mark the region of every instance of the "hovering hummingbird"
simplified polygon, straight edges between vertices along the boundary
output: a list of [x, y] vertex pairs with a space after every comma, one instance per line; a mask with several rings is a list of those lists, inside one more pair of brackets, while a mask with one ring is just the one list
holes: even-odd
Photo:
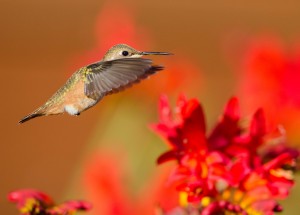
[[165, 67], [154, 65], [152, 65], [152, 60], [143, 58], [140, 58], [145, 55], [171, 55], [167, 52], [145, 52], [139, 51], [125, 44], [118, 44], [109, 49], [102, 59], [100, 61], [81, 68], [75, 72], [59, 90], [43, 105], [31, 113], [20, 120], [19, 123], [23, 123], [33, 118], [43, 116], [60, 114], [66, 112], [72, 115], [77, 115], [98, 103], [104, 96], [111, 94], [116, 93], [129, 87], [133, 84], [137, 83], [151, 75], [163, 69]]

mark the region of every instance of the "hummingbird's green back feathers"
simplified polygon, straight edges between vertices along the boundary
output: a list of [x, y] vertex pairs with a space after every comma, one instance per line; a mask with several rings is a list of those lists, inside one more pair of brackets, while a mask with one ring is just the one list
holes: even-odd
[[85, 82], [86, 80], [84, 91], [86, 95], [91, 98], [96, 99], [114, 93], [116, 93], [129, 87], [133, 84], [138, 82], [143, 79], [144, 79], [162, 69], [164, 68], [161, 66], [152, 65], [152, 60], [148, 59], [140, 58], [123, 58], [125, 59], [120, 59], [108, 61], [104, 61], [87, 66], [86, 75]]

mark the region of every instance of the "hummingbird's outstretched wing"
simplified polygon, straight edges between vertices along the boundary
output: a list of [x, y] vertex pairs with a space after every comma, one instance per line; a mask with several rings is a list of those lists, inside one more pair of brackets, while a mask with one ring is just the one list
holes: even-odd
[[131, 86], [133, 83], [137, 83], [141, 80], [155, 73], [164, 68], [162, 66], [158, 66], [152, 65], [152, 60], [148, 59], [140, 58], [122, 58], [124, 59], [119, 59], [92, 64], [86, 67], [88, 72], [86, 74], [84, 91], [86, 96], [92, 98], [96, 100], [106, 95], [118, 92], [126, 88]]

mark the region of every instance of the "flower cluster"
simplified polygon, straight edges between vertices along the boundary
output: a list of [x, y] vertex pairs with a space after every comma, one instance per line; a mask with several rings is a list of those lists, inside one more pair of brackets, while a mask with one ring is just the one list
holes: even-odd
[[55, 205], [53, 201], [49, 196], [44, 193], [34, 190], [29, 189], [20, 190], [12, 192], [8, 195], [8, 200], [16, 204], [18, 209], [21, 215], [71, 215], [75, 213], [73, 212], [80, 211], [88, 211], [91, 207], [90, 203], [83, 201], [68, 201], [58, 205]]
[[277, 201], [287, 197], [291, 188], [294, 184], [292, 168], [295, 164], [295, 160], [300, 154], [286, 147], [278, 154], [270, 156], [265, 145], [274, 144], [278, 146], [285, 146], [284, 134], [279, 132], [268, 132], [262, 108], [257, 110], [250, 121], [249, 126], [245, 126], [246, 122], [241, 120], [238, 100], [234, 98], [230, 99], [226, 106], [223, 114], [211, 133], [207, 134], [205, 121], [202, 107], [196, 99], [188, 100], [182, 96], [178, 98], [174, 116], [173, 115], [167, 98], [163, 96], [160, 101], [160, 122], [151, 127], [165, 139], [172, 149], [162, 154], [158, 159], [158, 164], [171, 160], [176, 160], [177, 164], [169, 179], [171, 184], [176, 186], [179, 193], [180, 207], [168, 213], [160, 212], [164, 214], [199, 214], [203, 215], [214, 214], [265, 214], [270, 215], [283, 209]]

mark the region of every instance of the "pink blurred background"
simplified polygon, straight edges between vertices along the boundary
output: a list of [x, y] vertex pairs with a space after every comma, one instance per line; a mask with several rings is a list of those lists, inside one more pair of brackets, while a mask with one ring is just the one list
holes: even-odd
[[[76, 0], [44, 1], [31, 0], [25, 1], [9, 1], [3, 0], [0, 9], [0, 62], [2, 99], [1, 104], [1, 116], [0, 209], [3, 215], [17, 214], [16, 208], [6, 200], [7, 193], [13, 190], [23, 188], [34, 188], [42, 190], [54, 197], [58, 201], [81, 198], [93, 201], [95, 208], [90, 214], [146, 214], [152, 214], [151, 208], [159, 199], [164, 197], [170, 191], [162, 189], [168, 165], [156, 167], [155, 163], [157, 156], [165, 150], [165, 146], [159, 138], [149, 130], [148, 124], [157, 121], [157, 104], [160, 93], [165, 93], [174, 101], [178, 94], [183, 93], [190, 97], [198, 97], [205, 108], [208, 125], [213, 126], [225, 103], [234, 94], [240, 98], [245, 115], [251, 115], [256, 107], [264, 106], [270, 121], [270, 126], [280, 123], [285, 126], [290, 144], [299, 146], [300, 136], [298, 130], [300, 123], [299, 97], [300, 67], [300, 2], [295, 0], [285, 1], [216, 1], [154, 1], [123, 0], [117, 1]], [[105, 98], [102, 102], [79, 117], [71, 117], [67, 115], [39, 118], [22, 125], [17, 124], [19, 119], [46, 101], [66, 80], [77, 68], [100, 59], [108, 48], [117, 43], [126, 43], [140, 50], [151, 51], [168, 51], [174, 53], [173, 57], [157, 57], [153, 58], [156, 63], [166, 65], [166, 70], [122, 93]], [[300, 189], [296, 182], [296, 187], [288, 200], [284, 202], [285, 210], [284, 214], [298, 214], [299, 196]]]

